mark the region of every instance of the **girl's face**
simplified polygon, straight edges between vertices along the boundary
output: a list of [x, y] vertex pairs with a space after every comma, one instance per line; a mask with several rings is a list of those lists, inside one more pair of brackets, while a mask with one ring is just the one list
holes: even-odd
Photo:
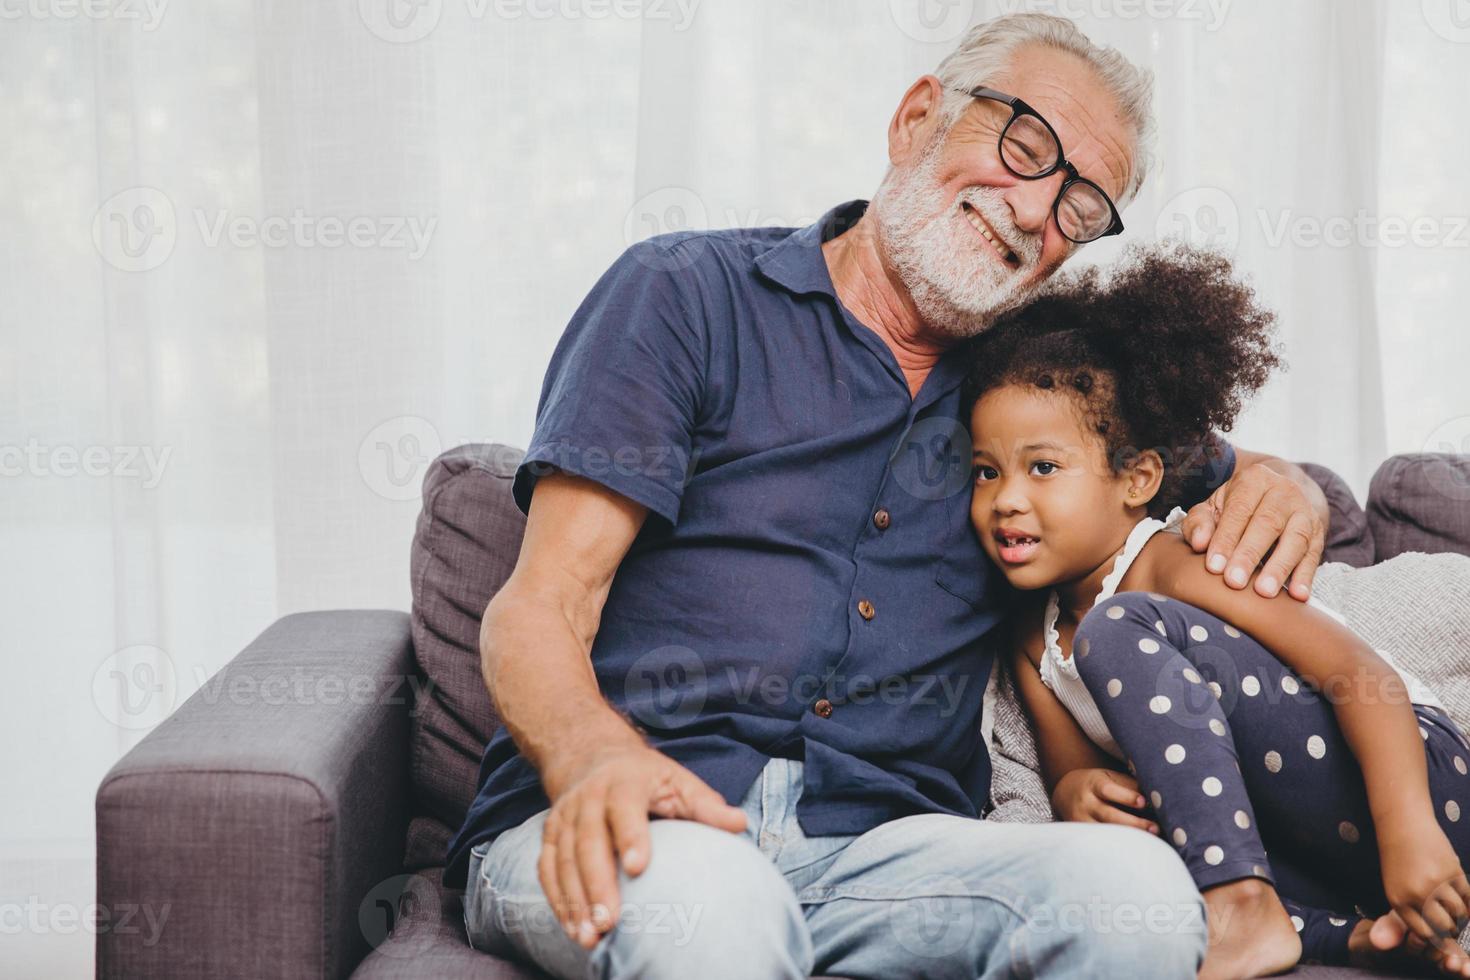
[[[1109, 469], [1103, 438], [1084, 429], [1078, 404], [1070, 394], [1007, 384], [984, 393], [971, 414], [975, 472], [970, 518], [988, 554], [1015, 588], [1030, 590], [1085, 578], [1116, 553], [1131, 528], [1146, 514], [1145, 506], [1156, 490], [1159, 477], [1126, 469], [1116, 475]], [[1128, 499], [1130, 485], [1141, 491]]]

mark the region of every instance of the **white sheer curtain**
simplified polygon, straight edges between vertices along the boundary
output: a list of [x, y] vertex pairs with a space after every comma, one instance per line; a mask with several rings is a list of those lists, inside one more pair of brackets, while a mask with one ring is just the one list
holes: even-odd
[[[273, 618], [298, 609], [408, 605], [407, 558], [419, 477], [436, 451], [467, 440], [527, 442], [544, 365], [564, 323], [596, 276], [629, 241], [675, 227], [807, 223], [837, 201], [869, 194], [883, 172], [885, 127], [903, 89], [943, 57], [968, 22], [1023, 7], [1074, 16], [1090, 35], [1157, 69], [1161, 139], [1154, 177], [1126, 215], [1128, 241], [1181, 232], [1231, 249], [1278, 310], [1290, 369], [1266, 390], [1234, 432], [1239, 445], [1334, 466], [1363, 497], [1371, 471], [1387, 453], [1455, 445], [1470, 435], [1470, 400], [1459, 374], [1470, 360], [1470, 233], [1463, 95], [1470, 87], [1470, 11], [1463, 1], [1214, 0], [344, 0], [338, 3], [0, 0], [0, 534], [4, 653], [19, 677], [2, 695], [8, 803], [0, 822], [0, 910], [29, 924], [1, 939], [33, 973], [89, 970], [91, 935], [50, 915], [92, 900], [92, 793], [108, 765]], [[1121, 242], [1090, 247], [1085, 260], [1107, 262]]]

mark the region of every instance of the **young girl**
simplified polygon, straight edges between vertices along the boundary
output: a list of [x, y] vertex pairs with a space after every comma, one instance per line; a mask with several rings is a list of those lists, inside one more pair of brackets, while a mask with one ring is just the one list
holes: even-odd
[[1279, 361], [1269, 342], [1274, 321], [1217, 255], [1179, 248], [1133, 252], [1106, 280], [1096, 271], [1065, 280], [1046, 296], [1000, 321], [977, 340], [966, 394], [974, 445], [973, 524], [992, 559], [1024, 597], [1011, 624], [1012, 674], [1037, 731], [1044, 778], [1061, 819], [1125, 823], [1160, 835], [1180, 852], [1206, 899], [1213, 942], [1201, 976], [1257, 976], [1288, 969], [1299, 960], [1371, 963], [1376, 951], [1402, 944], [1452, 974], [1470, 976], [1470, 960], [1454, 942], [1470, 907], [1470, 888], [1460, 862], [1470, 851], [1470, 748], [1433, 693], [1372, 648], [1322, 603], [1229, 588], [1182, 539], [1176, 491], [1212, 430], [1229, 431], [1244, 396], [1258, 389]]

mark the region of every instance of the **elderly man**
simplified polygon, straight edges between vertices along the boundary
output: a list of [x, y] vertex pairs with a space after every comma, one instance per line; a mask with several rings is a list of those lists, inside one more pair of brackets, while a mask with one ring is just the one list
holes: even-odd
[[[808, 229], [669, 234], [630, 248], [592, 289], [556, 349], [544, 384], [534, 437], [513, 486], [528, 523], [516, 570], [485, 612], [481, 635], [484, 677], [506, 726], [486, 748], [475, 802], [450, 848], [447, 884], [466, 882], [466, 927], [475, 947], [529, 959], [556, 976], [711, 977], [1108, 975], [1194, 976], [1207, 950], [1201, 898], [1173, 850], [1155, 837], [1114, 825], [985, 822], [992, 765], [980, 732], [992, 657], [983, 640], [1007, 611], [1007, 582], [989, 564], [968, 520], [969, 456], [957, 421], [962, 341], [1029, 296], [1082, 244], [1121, 229], [1115, 206], [1138, 193], [1149, 126], [1149, 79], [1061, 19], [1021, 14], [977, 26], [939, 68], [907, 90], [889, 127], [890, 169], [872, 202], [844, 203]], [[1254, 589], [1306, 599], [1323, 544], [1327, 502], [1297, 468], [1217, 441], [1195, 461], [1186, 536], [1240, 589], [1270, 550]]]

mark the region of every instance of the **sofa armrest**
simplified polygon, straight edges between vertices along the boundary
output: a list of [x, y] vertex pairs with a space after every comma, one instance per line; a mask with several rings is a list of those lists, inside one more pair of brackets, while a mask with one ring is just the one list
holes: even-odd
[[401, 870], [408, 799], [408, 732], [416, 685], [408, 615], [389, 611], [333, 611], [289, 615], [272, 625], [113, 767], [97, 790], [97, 902], [110, 918], [109, 927], [97, 929], [97, 977], [107, 978], [259, 977], [345, 978], [368, 951], [378, 909], [364, 909]]

